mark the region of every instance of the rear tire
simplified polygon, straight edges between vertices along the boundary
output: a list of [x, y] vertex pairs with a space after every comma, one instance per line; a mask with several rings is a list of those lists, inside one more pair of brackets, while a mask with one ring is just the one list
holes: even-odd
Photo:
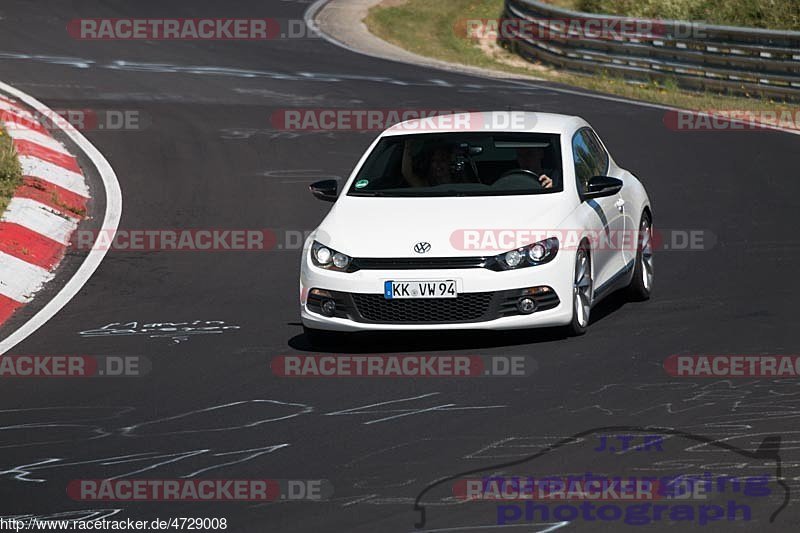
[[579, 336], [585, 334], [588, 327], [593, 293], [593, 283], [591, 265], [591, 257], [589, 247], [584, 241], [578, 249], [576, 256], [575, 271], [571, 298], [572, 302], [572, 320], [566, 328], [568, 336]]
[[639, 227], [639, 236], [637, 240], [637, 250], [633, 275], [631, 282], [628, 288], [628, 296], [631, 301], [645, 301], [650, 299], [653, 285], [653, 255], [652, 222], [649, 214], [646, 211], [642, 216]]

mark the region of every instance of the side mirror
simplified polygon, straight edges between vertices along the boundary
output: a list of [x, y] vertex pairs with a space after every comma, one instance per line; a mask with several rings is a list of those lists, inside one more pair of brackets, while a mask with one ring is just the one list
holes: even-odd
[[315, 182], [310, 185], [309, 188], [314, 197], [321, 200], [331, 202], [335, 202], [338, 196], [338, 181], [334, 179], [328, 179]]
[[613, 177], [603, 176], [595, 176], [589, 180], [587, 190], [582, 195], [583, 200], [611, 196], [619, 192], [623, 185], [622, 180]]

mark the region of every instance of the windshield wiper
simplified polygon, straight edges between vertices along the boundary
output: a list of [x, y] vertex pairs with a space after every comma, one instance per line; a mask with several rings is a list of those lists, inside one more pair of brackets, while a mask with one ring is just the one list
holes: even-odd
[[350, 192], [349, 195], [352, 196], [375, 197], [383, 197], [388, 196], [384, 192], [378, 191], [361, 191], [359, 192]]

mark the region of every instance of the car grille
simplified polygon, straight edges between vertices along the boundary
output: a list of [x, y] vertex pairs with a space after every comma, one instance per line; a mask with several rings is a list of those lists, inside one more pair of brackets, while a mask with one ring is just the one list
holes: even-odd
[[495, 257], [443, 257], [439, 258], [354, 258], [346, 272], [355, 272], [361, 270], [405, 270], [428, 269], [470, 269], [481, 268], [499, 272], [507, 268]]
[[491, 319], [496, 317], [488, 317], [493, 297], [492, 293], [464, 293], [455, 298], [429, 299], [400, 299], [386, 300], [383, 295], [367, 294], [353, 294], [352, 297], [357, 311], [366, 322], [394, 323], [446, 323], [469, 322]]
[[351, 265], [351, 270], [396, 270], [419, 269], [452, 269], [475, 268], [486, 268], [493, 262], [493, 258], [481, 257], [443, 257], [439, 258], [354, 258]]
[[[333, 291], [327, 291], [336, 304], [334, 318], [344, 318], [363, 323], [406, 324], [436, 324], [481, 322], [520, 314], [516, 306], [518, 300], [523, 294], [521, 288], [491, 293], [463, 293], [454, 298], [424, 299], [394, 299], [388, 300], [381, 294], [355, 294]], [[557, 307], [560, 302], [555, 292], [550, 291], [532, 296], [536, 303], [536, 311], [543, 311]], [[310, 312], [322, 314], [321, 305], [324, 298], [312, 293], [308, 296], [307, 307]]]

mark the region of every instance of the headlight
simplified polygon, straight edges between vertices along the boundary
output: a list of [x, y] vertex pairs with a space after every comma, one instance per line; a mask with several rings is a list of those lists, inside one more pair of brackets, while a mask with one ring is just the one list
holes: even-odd
[[537, 243], [530, 247], [528, 251], [528, 256], [530, 260], [536, 262], [540, 261], [546, 254], [546, 249], [544, 245], [540, 243]]
[[559, 246], [558, 238], [552, 237], [502, 254], [495, 257], [496, 262], [501, 266], [503, 270], [508, 270], [544, 264], [552, 260], [556, 256]]
[[333, 255], [333, 265], [337, 268], [343, 270], [349, 266], [351, 258], [346, 255], [338, 252]]
[[503, 255], [503, 260], [505, 261], [506, 265], [512, 268], [516, 268], [524, 258], [523, 254], [517, 250], [512, 250]]
[[312, 263], [318, 267], [336, 271], [345, 271], [350, 265], [352, 259], [345, 254], [336, 251], [314, 240], [311, 249], [311, 255]]
[[319, 265], [326, 265], [330, 263], [332, 254], [331, 250], [324, 246], [317, 243], [315, 243], [313, 251], [314, 257]]

